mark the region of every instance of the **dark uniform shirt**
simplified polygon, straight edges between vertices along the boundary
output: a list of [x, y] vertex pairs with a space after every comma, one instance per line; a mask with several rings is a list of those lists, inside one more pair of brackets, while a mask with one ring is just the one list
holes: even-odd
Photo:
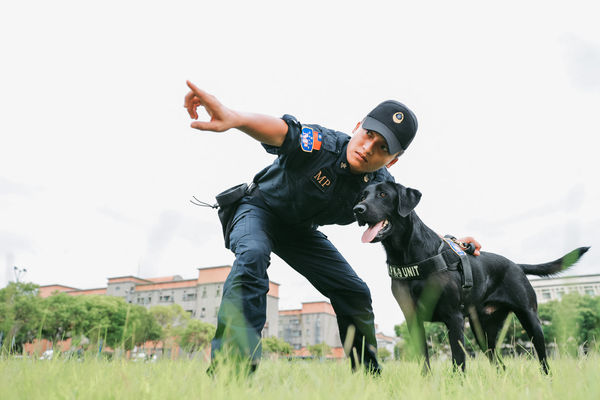
[[385, 167], [371, 173], [352, 174], [346, 156], [346, 149], [351, 137], [344, 133], [332, 130], [316, 125], [302, 125], [292, 116], [284, 114], [283, 119], [288, 124], [288, 131], [283, 144], [279, 147], [263, 144], [268, 153], [279, 155], [277, 159], [269, 166], [257, 174], [253, 181], [258, 185], [263, 202], [278, 216], [287, 223], [295, 225], [314, 226], [333, 224], [345, 225], [356, 221], [352, 210], [365, 186], [373, 182], [395, 181]]

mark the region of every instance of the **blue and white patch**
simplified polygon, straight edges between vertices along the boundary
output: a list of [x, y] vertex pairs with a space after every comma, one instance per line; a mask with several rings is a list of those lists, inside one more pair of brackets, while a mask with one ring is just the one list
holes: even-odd
[[322, 134], [316, 130], [312, 128], [303, 126], [302, 131], [300, 137], [300, 141], [301, 149], [306, 152], [311, 152], [314, 150], [320, 150], [322, 142]]
[[460, 246], [453, 241], [447, 238], [443, 238], [443, 239], [452, 249], [457, 255], [462, 256], [466, 255], [466, 254]]

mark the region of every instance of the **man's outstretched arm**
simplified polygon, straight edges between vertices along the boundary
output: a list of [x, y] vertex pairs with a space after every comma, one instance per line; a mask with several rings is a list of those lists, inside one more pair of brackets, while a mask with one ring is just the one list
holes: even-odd
[[[191, 91], [185, 96], [184, 105], [190, 116], [196, 121], [192, 122], [191, 127], [199, 130], [206, 131], [222, 132], [235, 128], [240, 130], [262, 143], [278, 147], [282, 145], [287, 134], [288, 126], [282, 119], [270, 116], [259, 114], [238, 112], [230, 109], [221, 104], [217, 98], [204, 91], [189, 81], [186, 82]], [[197, 121], [198, 118], [197, 110], [198, 106], [203, 106], [210, 117], [210, 121]]]

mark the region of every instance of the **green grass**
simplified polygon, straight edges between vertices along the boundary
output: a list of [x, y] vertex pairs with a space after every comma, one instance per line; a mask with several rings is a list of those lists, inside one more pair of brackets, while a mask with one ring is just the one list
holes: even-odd
[[564, 358], [551, 360], [552, 375], [548, 377], [540, 373], [537, 361], [525, 358], [505, 360], [507, 371], [499, 371], [482, 357], [468, 360], [466, 375], [453, 373], [447, 361], [433, 361], [432, 374], [421, 376], [421, 364], [414, 362], [386, 362], [381, 378], [373, 378], [362, 373], [352, 374], [346, 361], [263, 361], [257, 372], [251, 377], [239, 378], [223, 370], [213, 379], [205, 374], [207, 365], [204, 361], [163, 360], [153, 363], [140, 363], [122, 360], [106, 361], [92, 359], [83, 361], [55, 359], [47, 360], [0, 358], [0, 396], [1, 400], [16, 399], [194, 399], [226, 400], [241, 399], [294, 399], [340, 399], [419, 399], [486, 399], [541, 399], [600, 399], [600, 357], [595, 355], [578, 359]]

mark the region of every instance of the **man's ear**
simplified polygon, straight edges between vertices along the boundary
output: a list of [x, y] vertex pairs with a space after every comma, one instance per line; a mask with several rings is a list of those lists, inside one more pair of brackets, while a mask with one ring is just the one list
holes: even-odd
[[362, 122], [360, 120], [356, 125], [352, 132], [353, 133], [355, 133], [359, 127], [360, 127]]
[[403, 217], [408, 216], [412, 210], [416, 207], [419, 202], [422, 195], [418, 190], [410, 188], [405, 187], [400, 184], [396, 184], [396, 188], [398, 195], [398, 214]]

